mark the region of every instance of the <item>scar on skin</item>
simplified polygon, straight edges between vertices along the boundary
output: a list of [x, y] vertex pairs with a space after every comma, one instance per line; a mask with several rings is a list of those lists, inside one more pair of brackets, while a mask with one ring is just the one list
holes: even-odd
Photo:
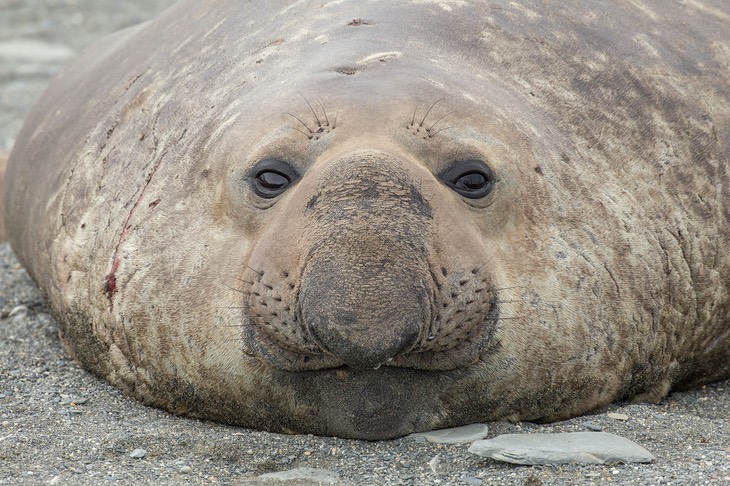
[[376, 61], [384, 62], [389, 59], [393, 59], [401, 57], [402, 53], [398, 51], [393, 51], [389, 52], [382, 52], [373, 54], [366, 57], [357, 62], [360, 64], [367, 64]]

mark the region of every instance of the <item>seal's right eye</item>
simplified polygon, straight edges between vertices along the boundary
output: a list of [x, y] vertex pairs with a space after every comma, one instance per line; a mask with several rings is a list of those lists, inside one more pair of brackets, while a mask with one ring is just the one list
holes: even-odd
[[299, 177], [298, 173], [287, 163], [276, 159], [265, 159], [257, 164], [250, 172], [249, 179], [254, 192], [260, 197], [270, 199], [277, 197], [288, 189]]

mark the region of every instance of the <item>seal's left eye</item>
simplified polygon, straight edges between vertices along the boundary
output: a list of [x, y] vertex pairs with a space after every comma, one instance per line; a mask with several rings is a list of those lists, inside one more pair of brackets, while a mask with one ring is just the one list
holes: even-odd
[[478, 172], [470, 172], [462, 175], [454, 182], [454, 186], [464, 192], [474, 192], [482, 190], [489, 182], [485, 174]]
[[271, 159], [266, 159], [256, 165], [250, 173], [250, 177], [251, 185], [255, 193], [260, 197], [270, 199], [277, 197], [288, 189], [299, 177], [296, 171], [287, 163], [279, 160]]
[[465, 197], [471, 199], [476, 199], [483, 198], [492, 192], [494, 185], [496, 179], [493, 172], [484, 162], [477, 160], [467, 160], [454, 163], [439, 174], [439, 177], [456, 192]]

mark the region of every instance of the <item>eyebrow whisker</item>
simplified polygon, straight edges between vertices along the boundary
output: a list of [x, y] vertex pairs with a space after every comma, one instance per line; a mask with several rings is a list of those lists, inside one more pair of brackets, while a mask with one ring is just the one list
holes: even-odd
[[414, 109], [413, 115], [412, 117], [411, 126], [414, 126], [415, 124], [415, 117], [417, 112], [418, 106], [417, 104], [416, 107]]
[[317, 100], [317, 101], [323, 112], [324, 117], [326, 126], [329, 126], [329, 120], [325, 109], [323, 105], [320, 100]]
[[311, 104], [303, 94], [299, 93], [300, 96], [302, 97], [309, 107], [317, 123], [317, 126], [321, 128], [322, 126], [320, 119], [317, 114], [315, 110], [313, 108]]
[[444, 100], [444, 98], [441, 98], [434, 102], [431, 106], [426, 112], [420, 123], [421, 127], [425, 121], [425, 119], [434, 107], [440, 102]]
[[429, 133], [435, 126], [435, 125], [445, 118], [453, 113], [453, 111], [451, 112], [449, 112], [437, 119], [428, 129]]
[[309, 133], [305, 133], [300, 130], [298, 130], [308, 136], [314, 133], [308, 126], [305, 122], [304, 122], [298, 117], [292, 114], [287, 112], [285, 114], [290, 116], [297, 120], [300, 123], [307, 129]]

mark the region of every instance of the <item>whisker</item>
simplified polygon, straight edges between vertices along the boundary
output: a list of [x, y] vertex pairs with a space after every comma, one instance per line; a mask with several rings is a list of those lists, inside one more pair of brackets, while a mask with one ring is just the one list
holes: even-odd
[[238, 289], [233, 287], [229, 285], [224, 282], [221, 283], [221, 284], [230, 290], [231, 290], [238, 293], [245, 294], [247, 294], [250, 293], [242, 289]]
[[415, 124], [415, 118], [418, 107], [418, 105], [416, 105], [416, 107], [414, 109], [413, 115], [412, 117], [411, 126], [414, 126]]
[[[241, 283], [248, 284], [246, 285], [252, 286], [256, 283], [255, 282], [251, 282], [243, 279], [235, 278], [235, 280]], [[237, 291], [244, 292], [244, 289], [236, 289]], [[223, 283], [221, 284], [225, 285], [227, 284]]]
[[303, 94], [299, 93], [299, 94], [304, 100], [307, 104], [312, 112], [317, 123], [317, 126], [321, 128], [322, 126], [321, 122], [318, 116], [310, 103], [307, 99]]
[[[235, 280], [235, 281], [249, 285], [254, 285], [255, 283], [256, 282], [246, 280], [243, 278], [237, 276], [229, 275], [228, 275], [225, 277]], [[249, 267], [246, 267], [249, 269], [255, 272], [257, 272], [255, 270]], [[263, 273], [259, 273], [260, 276], [263, 276]]]
[[307, 138], [311, 140], [313, 138], [311, 134], [307, 133], [302, 130], [299, 129], [295, 127], [290, 127], [293, 129], [301, 133], [307, 137]]
[[427, 111], [421, 121], [420, 123], [421, 127], [425, 121], [425, 119], [434, 107], [440, 102], [444, 100], [444, 98], [441, 98], [433, 103], [429, 109]]
[[483, 319], [486, 321], [490, 321], [511, 320], [520, 319], [524, 319], [528, 316], [513, 316], [509, 317], [495, 317], [487, 318]]
[[326, 126], [329, 126], [329, 120], [325, 109], [323, 105], [320, 100], [316, 100], [323, 111], [323, 113], [325, 120]]
[[477, 273], [483, 268], [494, 260], [494, 256], [493, 254], [490, 258], [481, 265], [478, 267], [472, 270], [472, 274], [476, 274]]
[[309, 135], [314, 133], [308, 126], [305, 122], [304, 122], [298, 117], [288, 112], [284, 114], [291, 116], [298, 121], [307, 129], [309, 133], [302, 132], [302, 131], [292, 127], [293, 128], [303, 133], [307, 136], [311, 136]]
[[453, 114], [453, 110], [452, 112], [449, 112], [437, 119], [428, 129], [429, 132], [433, 129], [435, 125], [447, 116]]
[[248, 265], [244, 265], [246, 268], [252, 271], [261, 277], [265, 276], [263, 271], [259, 271]]
[[432, 138], [439, 133], [445, 130], [451, 129], [454, 127], [450, 126], [447, 126], [433, 133], [431, 133], [428, 135]]

